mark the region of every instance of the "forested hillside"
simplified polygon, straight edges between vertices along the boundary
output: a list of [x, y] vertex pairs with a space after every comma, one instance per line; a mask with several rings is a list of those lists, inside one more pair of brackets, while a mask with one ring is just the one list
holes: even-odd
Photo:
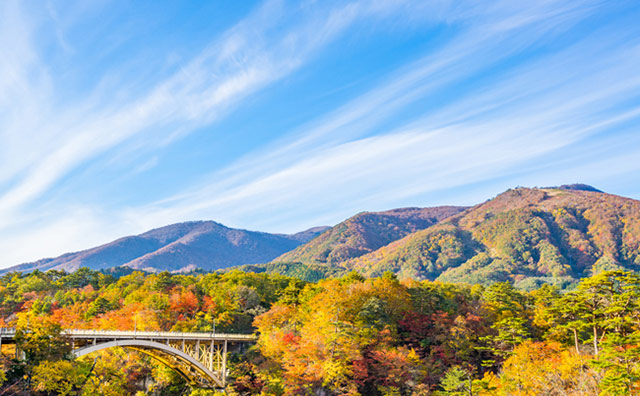
[[[603, 193], [589, 186], [574, 185], [557, 188], [518, 188], [509, 190], [486, 202], [454, 215], [439, 223], [417, 231], [359, 257], [344, 255], [324, 263], [304, 255], [293, 256], [289, 254], [280, 257], [308, 266], [316, 272], [343, 273], [354, 270], [366, 276], [379, 276], [386, 271], [392, 271], [402, 278], [422, 279], [489, 284], [499, 281], [515, 282], [517, 288], [532, 289], [546, 283], [567, 287], [599, 271], [621, 269], [640, 270], [640, 201]], [[291, 252], [304, 252], [314, 248], [326, 233]], [[317, 267], [325, 265], [333, 269], [323, 270]], [[283, 269], [273, 263], [271, 270]]]
[[335, 265], [370, 252], [401, 238], [413, 232], [427, 228], [465, 209], [464, 207], [448, 206], [426, 208], [404, 208], [391, 210], [383, 212], [362, 212], [329, 229], [307, 243], [277, 258], [274, 262], [298, 262], [308, 265], [320, 264], [325, 265]]
[[83, 268], [71, 275], [56, 271], [6, 275], [0, 278], [0, 313], [3, 326], [16, 326], [21, 334], [18, 341], [28, 360], [15, 361], [11, 344], [3, 346], [0, 376], [0, 394], [25, 395], [99, 395], [214, 395], [214, 390], [191, 389], [175, 372], [133, 351], [115, 349], [73, 360], [68, 356], [69, 346], [59, 334], [60, 328], [133, 329], [135, 320], [139, 330], [211, 331], [214, 318], [218, 331], [258, 332], [258, 343], [243, 355], [231, 358], [229, 395], [457, 395], [568, 395], [572, 396], [637, 395], [640, 389], [640, 276], [625, 271], [605, 272], [582, 281], [575, 290], [563, 293], [548, 285], [531, 292], [521, 292], [508, 283], [496, 283], [488, 287], [413, 280], [400, 281], [390, 272], [369, 280], [356, 273], [315, 283], [274, 275], [244, 273], [237, 271], [224, 274], [184, 275], [132, 273], [119, 279]]

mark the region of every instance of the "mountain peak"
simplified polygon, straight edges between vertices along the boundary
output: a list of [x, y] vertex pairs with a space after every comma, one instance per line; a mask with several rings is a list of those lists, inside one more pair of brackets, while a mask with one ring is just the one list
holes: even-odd
[[573, 184], [567, 184], [556, 187], [554, 188], [565, 190], [582, 191], [595, 192], [602, 193], [604, 192], [592, 186], [585, 184], [579, 183], [575, 183]]
[[165, 270], [176, 272], [197, 268], [212, 270], [238, 265], [266, 262], [310, 240], [325, 229], [321, 226], [292, 235], [281, 235], [230, 228], [214, 221], [189, 221], [156, 228], [138, 235], [124, 237], [103, 245], [83, 251], [65, 254], [56, 258], [43, 259], [36, 262], [23, 264], [0, 270], [1, 273], [17, 270], [27, 272], [37, 269], [45, 271], [51, 269], [74, 271], [82, 266], [94, 269], [103, 269], [122, 266], [154, 272]]

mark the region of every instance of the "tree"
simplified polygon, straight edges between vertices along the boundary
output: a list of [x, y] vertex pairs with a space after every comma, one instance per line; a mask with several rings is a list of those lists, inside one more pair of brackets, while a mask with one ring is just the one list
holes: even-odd
[[32, 366], [36, 366], [41, 362], [47, 360], [58, 360], [68, 356], [71, 350], [70, 346], [65, 336], [61, 334], [62, 327], [59, 324], [54, 322], [49, 318], [39, 318], [28, 313], [20, 318], [16, 331], [15, 339], [17, 348], [24, 354], [25, 360]]
[[578, 287], [578, 292], [580, 296], [580, 301], [583, 305], [583, 312], [582, 316], [591, 329], [594, 352], [597, 360], [599, 353], [599, 344], [605, 337], [608, 331], [624, 336], [632, 330], [634, 318], [638, 313], [640, 297], [640, 276], [629, 272], [621, 271], [608, 271], [583, 280]]
[[440, 383], [443, 390], [442, 392], [438, 392], [438, 395], [443, 396], [474, 396], [473, 381], [471, 374], [468, 370], [463, 369], [459, 366], [453, 366], [445, 374]]
[[483, 296], [487, 306], [492, 314], [493, 323], [491, 327], [494, 331], [494, 333], [482, 338], [490, 343], [490, 349], [497, 355], [503, 357], [509, 356], [518, 345], [530, 336], [529, 314], [526, 305], [526, 297], [518, 291], [508, 282], [498, 282], [487, 288]]
[[636, 395], [640, 394], [640, 330], [630, 335], [612, 334], [607, 336], [601, 345], [600, 358], [592, 364], [596, 367], [603, 369], [604, 373], [601, 386], [603, 391], [603, 395], [619, 396], [628, 395]]
[[474, 379], [471, 370], [458, 366], [454, 366], [447, 370], [440, 383], [441, 390], [434, 393], [435, 396], [474, 396], [495, 395], [496, 387], [491, 383], [495, 381], [495, 376], [491, 377], [492, 373], [489, 372], [490, 375], [482, 379]]
[[593, 380], [598, 375], [592, 370], [583, 370], [584, 360], [580, 356], [565, 349], [558, 342], [543, 342], [525, 341], [517, 347], [511, 355], [503, 364], [500, 377], [500, 388], [498, 394], [512, 396], [544, 395], [549, 396], [598, 396], [597, 382]]
[[85, 314], [86, 318], [91, 318], [105, 313], [115, 309], [119, 308], [119, 304], [114, 304], [105, 298], [100, 296], [90, 304], [88, 309]]
[[559, 298], [551, 308], [551, 313], [555, 316], [554, 321], [556, 325], [554, 331], [556, 333], [568, 331], [572, 334], [575, 350], [578, 355], [581, 353], [579, 346], [581, 342], [580, 336], [585, 330], [589, 329], [588, 310], [588, 305], [583, 295], [576, 292], [570, 292]]
[[87, 380], [90, 373], [90, 367], [77, 362], [72, 362], [63, 360], [57, 361], [44, 361], [34, 368], [32, 378], [33, 390], [40, 392], [44, 392], [49, 395], [57, 395], [64, 396], [78, 393]]

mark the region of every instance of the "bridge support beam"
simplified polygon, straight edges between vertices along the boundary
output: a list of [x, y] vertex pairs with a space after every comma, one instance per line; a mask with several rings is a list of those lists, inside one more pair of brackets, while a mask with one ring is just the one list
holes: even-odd
[[[141, 351], [155, 358], [159, 361], [172, 368], [177, 369], [177, 365], [185, 367], [185, 370], [178, 369], [178, 372], [184, 376], [187, 380], [193, 384], [215, 387], [225, 387], [226, 381], [226, 371], [216, 372], [208, 368], [205, 364], [194, 356], [166, 344], [153, 341], [149, 341], [140, 339], [129, 339], [104, 342], [74, 350], [73, 353], [77, 358], [97, 351], [115, 347], [121, 347], [130, 348]], [[194, 353], [197, 357], [202, 355], [197, 352], [199, 348], [195, 349]], [[225, 359], [223, 359], [222, 368], [226, 367]], [[222, 355], [226, 357], [226, 341], [225, 344], [225, 353]], [[168, 358], [160, 356], [165, 354]]]
[[227, 350], [227, 340], [224, 340], [223, 352], [222, 359], [222, 368], [221, 370], [222, 384], [224, 388], [226, 385], [226, 370]]

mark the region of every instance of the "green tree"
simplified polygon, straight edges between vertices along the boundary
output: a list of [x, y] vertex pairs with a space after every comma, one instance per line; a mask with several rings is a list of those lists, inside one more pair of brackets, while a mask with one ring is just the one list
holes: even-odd
[[574, 347], [577, 354], [581, 354], [579, 346], [581, 342], [581, 335], [590, 328], [589, 319], [588, 305], [582, 294], [575, 292], [571, 292], [564, 295], [556, 301], [551, 308], [551, 314], [554, 315], [554, 333], [559, 333], [568, 332], [572, 335]]
[[[600, 357], [597, 361], [593, 362], [594, 366], [604, 370], [604, 374], [601, 385], [604, 395], [618, 396], [638, 394], [640, 382], [640, 331], [629, 335], [611, 334], [602, 342], [601, 346]], [[632, 392], [635, 388], [636, 393]]]
[[588, 325], [591, 330], [594, 353], [597, 359], [599, 353], [599, 344], [609, 331], [623, 336], [632, 331], [634, 320], [637, 319], [640, 297], [640, 276], [629, 272], [621, 271], [608, 271], [583, 280], [578, 287], [578, 292], [581, 298], [580, 302], [583, 304], [583, 319]]
[[443, 391], [438, 393], [441, 396], [473, 396], [473, 385], [471, 373], [467, 370], [462, 369], [460, 366], [454, 366], [446, 372], [440, 383]]
[[91, 318], [118, 308], [120, 306], [111, 302], [105, 298], [101, 296], [99, 296], [90, 304], [88, 309], [85, 315], [86, 318]]
[[509, 282], [498, 282], [487, 288], [484, 293], [483, 298], [492, 316], [493, 323], [491, 326], [495, 333], [482, 338], [490, 344], [490, 350], [499, 356], [505, 357], [511, 354], [517, 345], [529, 338], [531, 334], [529, 312], [527, 311], [526, 296], [517, 290]]
[[441, 391], [437, 391], [433, 394], [436, 396], [475, 396], [495, 390], [489, 385], [488, 380], [482, 380], [474, 379], [471, 371], [458, 366], [453, 366], [447, 370], [440, 382]]

